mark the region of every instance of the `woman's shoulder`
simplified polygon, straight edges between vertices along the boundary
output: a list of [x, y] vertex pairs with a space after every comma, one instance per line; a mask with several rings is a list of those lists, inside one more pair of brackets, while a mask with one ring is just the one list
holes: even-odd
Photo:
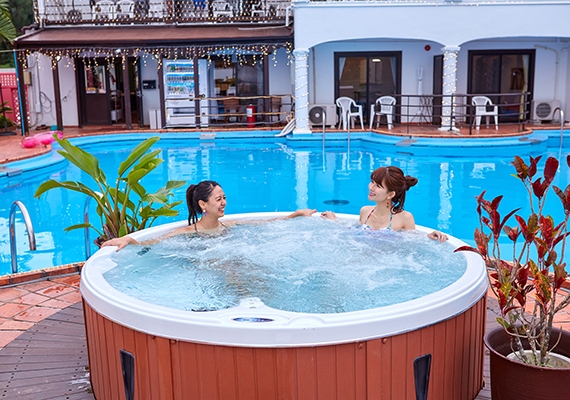
[[370, 213], [375, 207], [373, 206], [363, 206], [360, 210], [360, 215], [362, 215]]
[[408, 230], [415, 229], [415, 223], [414, 219], [413, 214], [407, 211], [402, 211], [393, 215], [393, 225], [398, 225], [394, 228]]

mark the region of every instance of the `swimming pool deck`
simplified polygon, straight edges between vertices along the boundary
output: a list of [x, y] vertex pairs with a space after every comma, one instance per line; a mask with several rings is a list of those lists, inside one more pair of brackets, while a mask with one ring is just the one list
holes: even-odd
[[[76, 271], [80, 268], [75, 265], [5, 278], [0, 283], [0, 378], [1, 398], [35, 399], [94, 399], [89, 381], [83, 312], [79, 290], [80, 276], [78, 272], [71, 273], [70, 267]], [[0, 164], [36, 156], [51, 151], [51, 145], [27, 149], [20, 147], [21, 135], [11, 136], [0, 136]], [[418, 126], [407, 132], [407, 127], [398, 127], [386, 133], [405, 136], [436, 137], [458, 136], [454, 133], [438, 131], [436, 127]], [[65, 135], [69, 137], [110, 133], [133, 133], [119, 126], [118, 127], [66, 128]], [[516, 126], [503, 126], [498, 130], [482, 128], [475, 137], [485, 137], [521, 135]], [[498, 326], [495, 319], [498, 314], [497, 300], [490, 293], [487, 309], [487, 331]], [[491, 400], [490, 390], [488, 351], [485, 350], [484, 386], [475, 400]], [[570, 331], [570, 306], [557, 315], [555, 324]], [[542, 126], [533, 129], [556, 129], [556, 125]]]

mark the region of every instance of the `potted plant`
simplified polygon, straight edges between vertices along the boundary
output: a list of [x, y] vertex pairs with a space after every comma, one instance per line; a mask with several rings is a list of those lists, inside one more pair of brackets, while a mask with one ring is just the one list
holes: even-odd
[[[485, 190], [477, 198], [477, 209], [480, 225], [475, 231], [474, 237], [477, 248], [466, 246], [460, 247], [456, 251], [474, 251], [483, 258], [489, 271], [490, 286], [498, 301], [500, 312], [497, 320], [501, 327], [485, 334], [485, 344], [490, 349], [491, 383], [492, 397], [500, 399], [521, 398], [544, 399], [562, 398], [567, 396], [567, 384], [570, 380], [570, 364], [554, 362], [556, 353], [570, 358], [570, 332], [555, 327], [554, 320], [555, 315], [570, 304], [570, 294], [560, 291], [567, 278], [565, 255], [565, 247], [568, 235], [568, 222], [570, 215], [570, 185], [563, 190], [552, 184], [560, 164], [556, 158], [550, 156], [545, 162], [542, 176], [537, 177], [538, 167], [541, 157], [531, 158], [528, 165], [517, 155], [511, 164], [515, 167], [516, 176], [528, 191], [529, 215], [525, 217], [518, 214], [520, 208], [509, 211], [502, 219], [499, 208], [503, 196], [498, 196], [491, 201], [485, 200]], [[564, 218], [557, 223], [551, 215], [545, 215], [544, 206], [551, 187], [561, 202]], [[504, 232], [508, 245], [501, 248], [498, 241]], [[513, 217], [517, 221], [514, 226], [507, 225]], [[514, 376], [506, 375], [514, 367]], [[552, 383], [548, 381], [548, 374], [554, 378]], [[570, 156], [565, 160], [570, 167]]]
[[145, 140], [135, 147], [126, 159], [119, 165], [116, 182], [108, 182], [97, 158], [79, 147], [73, 145], [65, 139], [61, 139], [53, 135], [63, 150], [57, 150], [61, 155], [90, 176], [95, 181], [96, 189], [89, 187], [82, 182], [68, 181], [61, 182], [51, 179], [41, 184], [34, 195], [37, 199], [46, 191], [56, 188], [62, 188], [82, 193], [94, 200], [97, 204], [96, 211], [101, 221], [101, 230], [90, 223], [84, 223], [66, 227], [66, 231], [88, 227], [94, 229], [99, 235], [95, 242], [98, 246], [104, 241], [112, 238], [124, 236], [129, 233], [149, 227], [161, 216], [178, 216], [178, 211], [174, 209], [181, 201], [170, 202], [173, 190], [185, 185], [186, 181], [168, 181], [165, 186], [153, 193], [148, 193], [140, 181], [164, 161], [159, 156], [160, 150], [147, 151], [159, 140], [159, 137], [152, 137]]

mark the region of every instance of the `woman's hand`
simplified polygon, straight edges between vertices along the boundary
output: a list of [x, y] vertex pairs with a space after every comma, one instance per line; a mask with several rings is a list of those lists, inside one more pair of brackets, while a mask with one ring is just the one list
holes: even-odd
[[336, 216], [334, 212], [330, 211], [325, 211], [321, 213], [321, 218], [331, 220], [336, 220]]
[[295, 212], [288, 216], [288, 218], [303, 217], [308, 217], [314, 214], [314, 213], [318, 211], [315, 209], [302, 209], [295, 211]]
[[435, 240], [436, 240], [441, 243], [442, 243], [448, 240], [448, 239], [447, 235], [446, 235], [441, 232], [437, 231], [433, 231], [427, 235], [430, 239]]
[[101, 246], [101, 247], [112, 246], [117, 246], [117, 250], [115, 251], [118, 251], [125, 247], [129, 244], [136, 244], [140, 243], [133, 238], [127, 235], [119, 238], [114, 238], [104, 242]]

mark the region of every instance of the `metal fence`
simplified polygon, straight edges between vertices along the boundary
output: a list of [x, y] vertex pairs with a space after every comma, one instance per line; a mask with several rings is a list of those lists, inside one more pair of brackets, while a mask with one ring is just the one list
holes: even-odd
[[292, 17], [291, 0], [45, 0], [37, 11], [40, 21], [45, 25], [101, 25], [195, 23], [201, 22], [220, 23], [249, 22], [267, 23], [272, 22], [288, 24]]

